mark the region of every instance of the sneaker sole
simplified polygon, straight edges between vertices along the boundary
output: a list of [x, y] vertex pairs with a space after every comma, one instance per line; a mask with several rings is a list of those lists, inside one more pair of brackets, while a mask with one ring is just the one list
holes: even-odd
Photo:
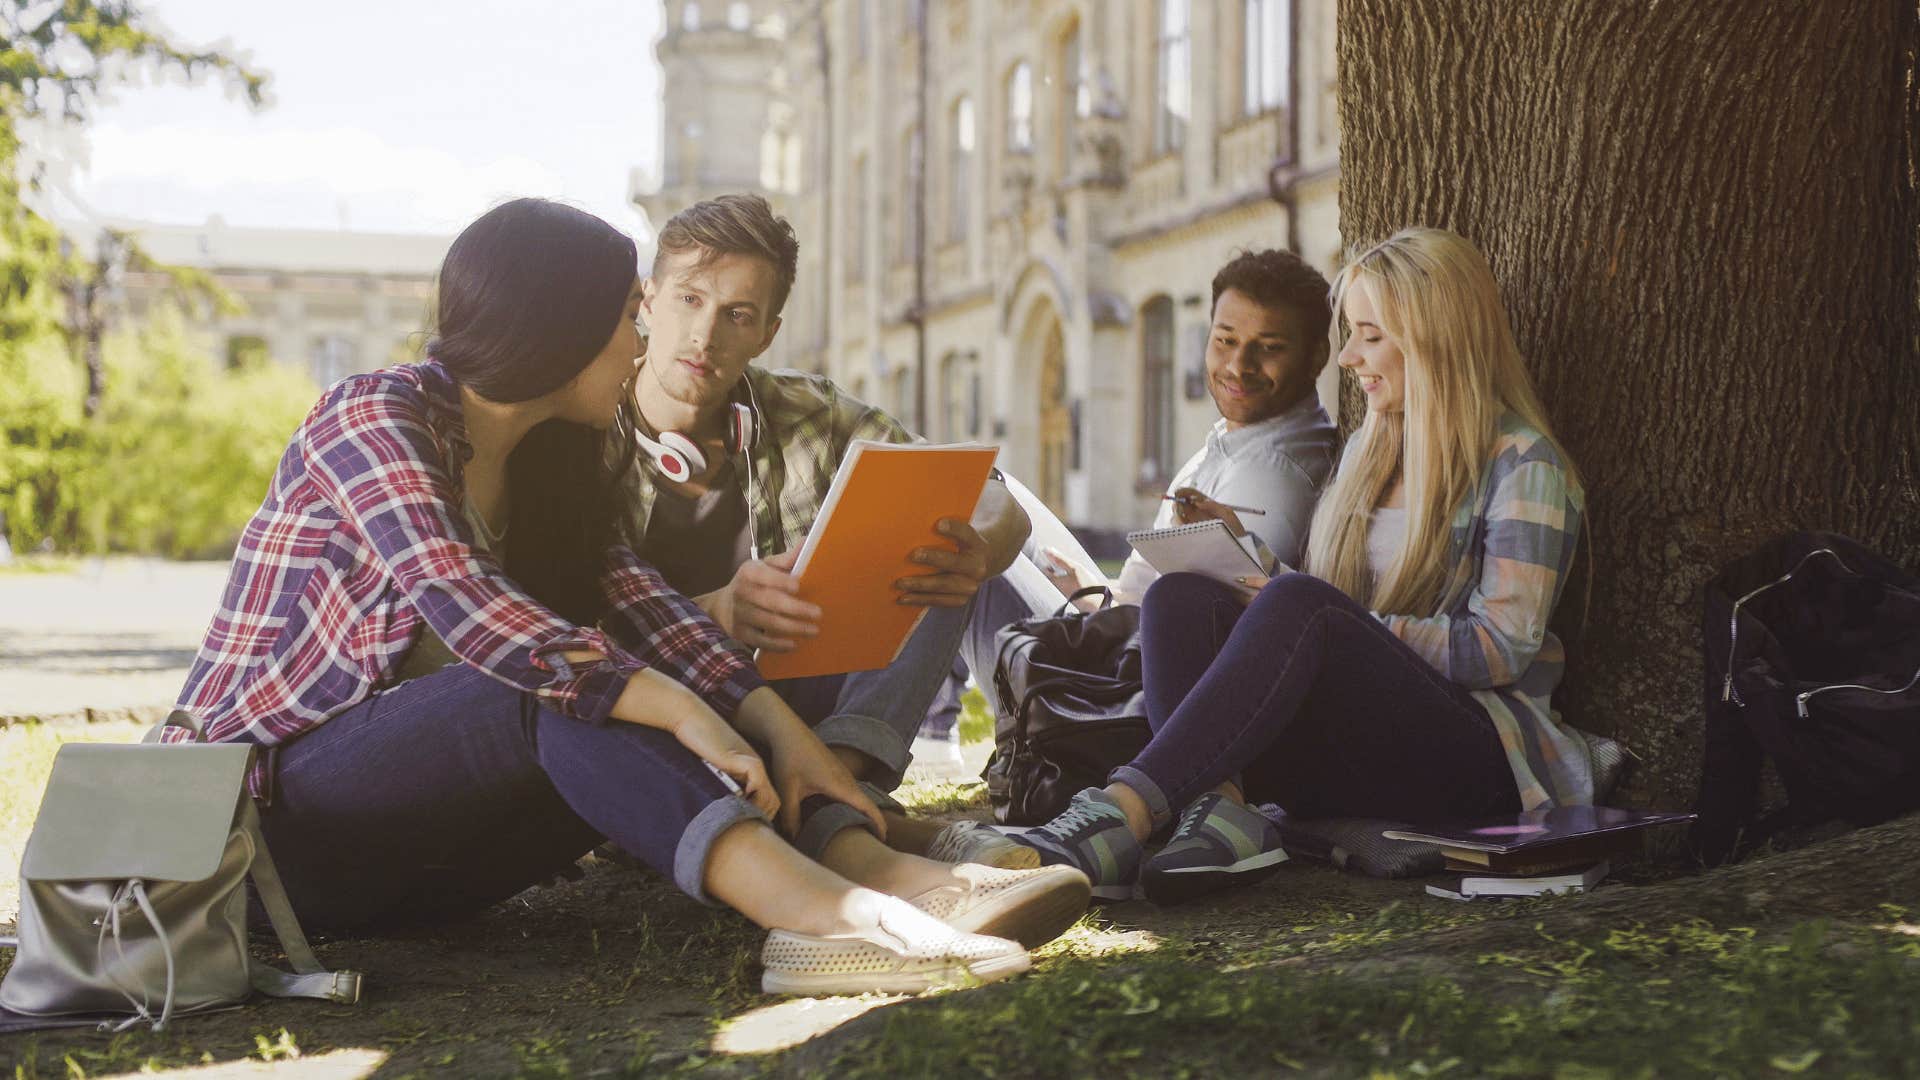
[[764, 993], [811, 997], [856, 995], [868, 993], [915, 994], [936, 988], [992, 983], [1023, 973], [1031, 967], [1031, 959], [1024, 951], [977, 962], [969, 966], [953, 962], [933, 970], [876, 972], [820, 973], [764, 971], [760, 985]]
[[1142, 886], [1147, 899], [1159, 905], [1172, 905], [1235, 886], [1253, 884], [1268, 877], [1289, 859], [1284, 849], [1276, 849], [1224, 866], [1211, 866], [1172, 868], [1157, 870], [1150, 866], [1142, 872]]
[[1093, 892], [1084, 874], [1065, 866], [1056, 868], [1061, 872], [1037, 875], [1003, 892], [991, 901], [948, 919], [947, 924], [960, 931], [1016, 941], [1030, 950], [1051, 941], [1072, 925], [1087, 910]]

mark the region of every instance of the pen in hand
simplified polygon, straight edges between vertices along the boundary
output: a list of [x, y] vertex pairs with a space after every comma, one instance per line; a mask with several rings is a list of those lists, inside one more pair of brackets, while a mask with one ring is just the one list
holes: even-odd
[[[1219, 506], [1237, 513], [1264, 516], [1267, 511], [1256, 508], [1215, 502]], [[1168, 494], [1162, 494], [1161, 501], [1172, 501], [1183, 506], [1190, 506], [1194, 504], [1192, 498], [1188, 496], [1179, 496]]]

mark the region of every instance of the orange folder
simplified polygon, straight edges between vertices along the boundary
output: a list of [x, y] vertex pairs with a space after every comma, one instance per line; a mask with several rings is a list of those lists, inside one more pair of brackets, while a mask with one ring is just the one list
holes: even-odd
[[908, 559], [917, 546], [953, 546], [935, 527], [941, 517], [971, 519], [998, 451], [974, 444], [948, 445], [892, 444], [856, 439], [843, 460], [818, 517], [811, 528], [793, 567], [801, 598], [822, 608], [818, 634], [785, 654], [761, 650], [755, 658], [762, 675], [771, 680], [885, 668], [895, 658], [927, 609], [899, 604], [895, 580], [932, 570]]

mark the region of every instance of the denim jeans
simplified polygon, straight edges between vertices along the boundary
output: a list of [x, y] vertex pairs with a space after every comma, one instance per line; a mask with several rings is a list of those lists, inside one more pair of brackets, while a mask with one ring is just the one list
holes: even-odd
[[1221, 782], [1238, 778], [1250, 802], [1276, 802], [1297, 817], [1381, 817], [1408, 822], [1518, 812], [1518, 791], [1493, 722], [1467, 690], [1449, 681], [1353, 599], [1318, 578], [1293, 572], [1274, 579], [1244, 608], [1232, 589], [1195, 574], [1167, 574], [1147, 590], [1142, 609], [1143, 680], [1152, 740], [1136, 758], [1111, 776], [1142, 795], [1159, 825]]
[[665, 731], [615, 720], [599, 727], [554, 713], [530, 696], [464, 665], [458, 664], [378, 693], [278, 749], [272, 799], [262, 818], [269, 847], [301, 921], [324, 928], [351, 929], [438, 920], [476, 911], [556, 875], [605, 838], [673, 880], [684, 892], [707, 903], [702, 877], [712, 843], [730, 827], [762, 815]]
[[881, 669], [839, 675], [777, 681], [769, 684], [828, 746], [853, 748], [877, 763], [880, 771], [864, 777], [880, 793], [897, 789], [911, 760], [911, 742], [951, 673], [968, 621], [969, 608], [929, 608], [893, 663]]

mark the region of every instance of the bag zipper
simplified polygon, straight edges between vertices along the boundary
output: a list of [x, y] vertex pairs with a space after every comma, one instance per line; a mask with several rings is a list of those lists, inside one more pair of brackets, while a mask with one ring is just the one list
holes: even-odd
[[1914, 676], [1905, 686], [1897, 689], [1881, 689], [1860, 684], [1838, 684], [1820, 687], [1797, 694], [1797, 711], [1801, 718], [1810, 718], [1808, 702], [1814, 695], [1833, 690], [1861, 690], [1883, 695], [1895, 695], [1907, 692], [1920, 683], [1920, 669], [1916, 669]]

